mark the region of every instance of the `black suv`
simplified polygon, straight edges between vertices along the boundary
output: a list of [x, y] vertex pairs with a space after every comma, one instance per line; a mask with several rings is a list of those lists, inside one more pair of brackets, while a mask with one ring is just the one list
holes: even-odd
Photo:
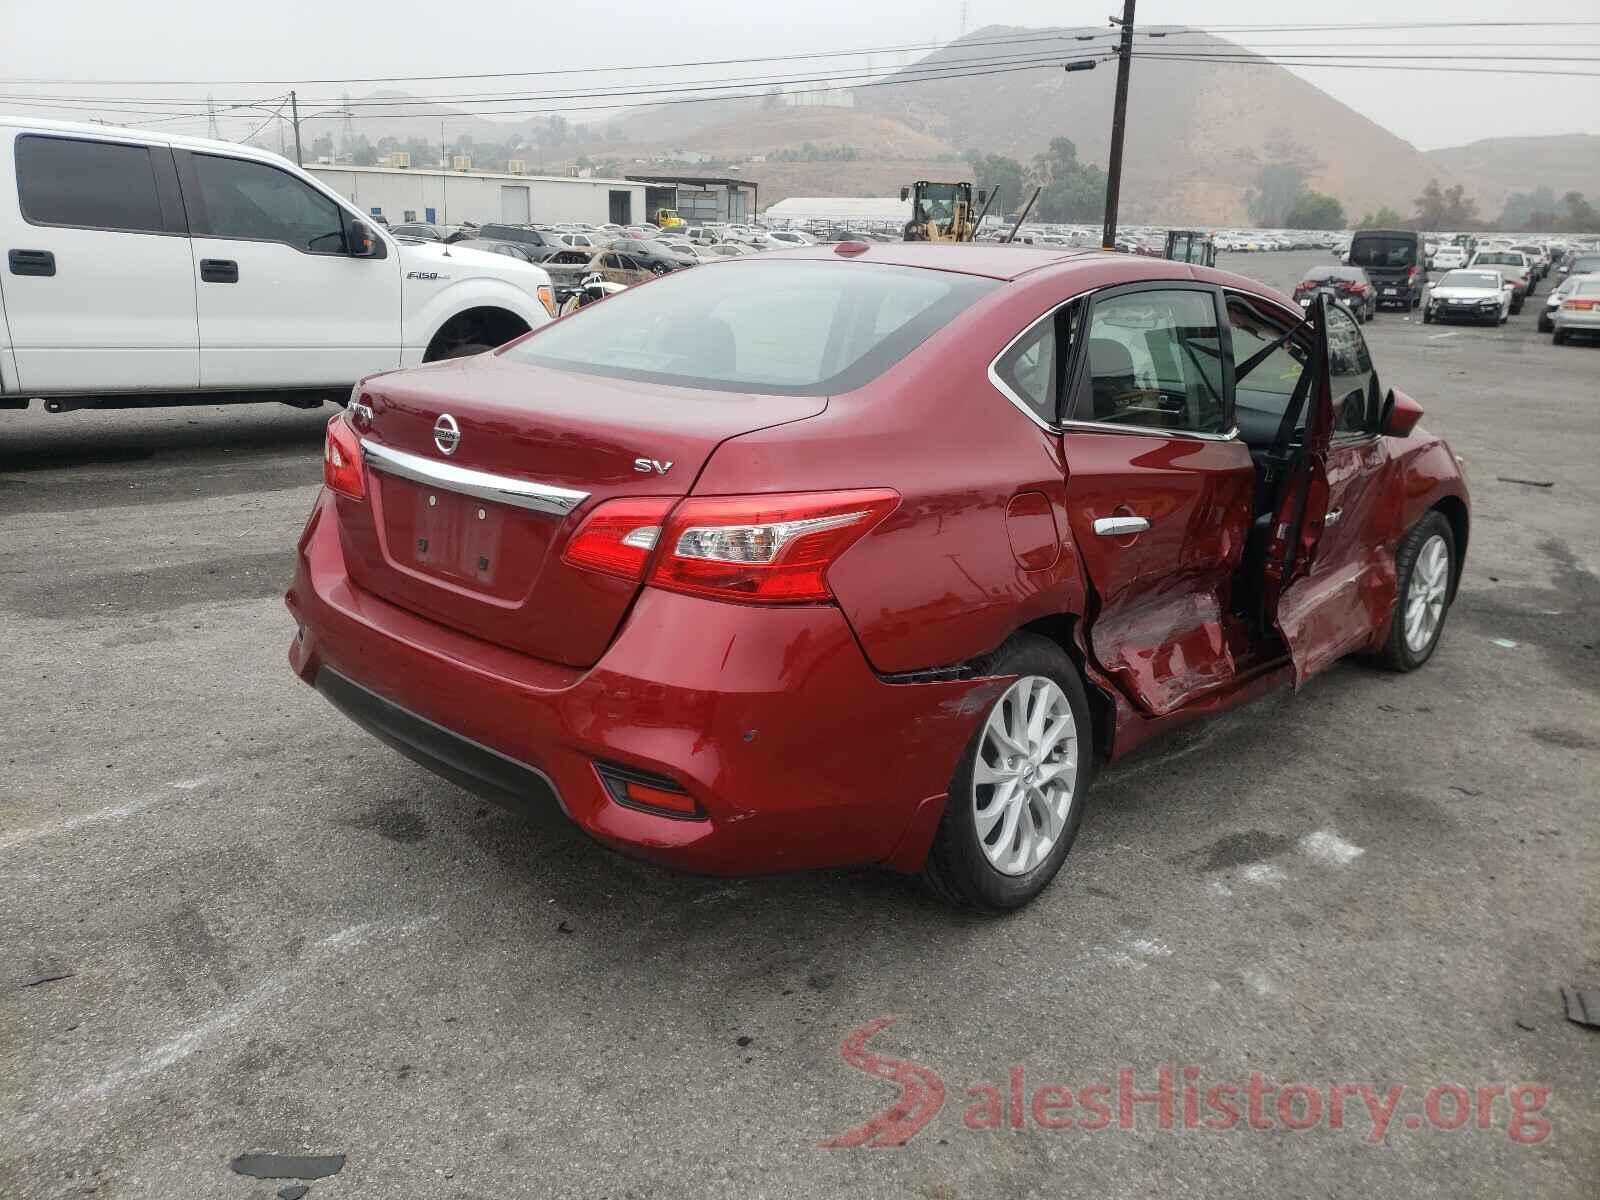
[[537, 263], [557, 253], [572, 248], [559, 241], [555, 234], [521, 226], [494, 224], [484, 224], [477, 229], [476, 237], [481, 240], [517, 243], [522, 247], [530, 261]]
[[1413, 309], [1420, 306], [1428, 280], [1424, 266], [1424, 239], [1417, 231], [1405, 230], [1366, 229], [1354, 233], [1346, 260], [1348, 265], [1364, 269], [1376, 289], [1377, 305]]

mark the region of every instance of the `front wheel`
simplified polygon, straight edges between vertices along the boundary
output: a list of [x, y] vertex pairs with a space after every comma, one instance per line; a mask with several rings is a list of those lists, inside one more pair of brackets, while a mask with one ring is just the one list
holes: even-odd
[[994, 702], [966, 750], [952, 780], [944, 813], [922, 874], [931, 891], [956, 906], [994, 915], [1018, 909], [1042, 892], [1060, 868], [1077, 833], [1094, 768], [1092, 722], [1083, 681], [1074, 663], [1058, 645], [1035, 634], [1017, 634], [1002, 647], [987, 670], [992, 675], [1017, 677]]
[[1396, 553], [1397, 587], [1389, 635], [1379, 657], [1388, 668], [1403, 672], [1418, 669], [1431, 657], [1442, 633], [1452, 593], [1456, 551], [1453, 532], [1447, 519], [1439, 511], [1430, 511], [1417, 523], [1402, 541]]

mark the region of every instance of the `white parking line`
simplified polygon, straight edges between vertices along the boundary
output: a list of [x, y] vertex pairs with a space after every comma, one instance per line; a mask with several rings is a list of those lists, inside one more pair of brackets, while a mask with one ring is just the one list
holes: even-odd
[[[142, 799], [85, 813], [49, 824], [21, 830], [0, 837], [0, 852], [40, 839], [66, 833], [91, 824], [122, 819], [135, 815], [155, 805], [171, 798], [160, 793]], [[170, 787], [183, 791], [193, 791], [212, 781], [213, 777], [208, 775], [172, 783]]]
[[291, 982], [301, 979], [310, 964], [329, 952], [363, 946], [370, 942], [405, 937], [439, 921], [439, 913], [426, 913], [408, 917], [364, 922], [334, 932], [313, 943], [316, 952], [310, 960], [297, 963], [294, 970], [267, 976], [235, 1001], [212, 1010], [186, 1030], [147, 1051], [130, 1056], [92, 1082], [69, 1093], [59, 1093], [42, 1101], [35, 1109], [10, 1123], [9, 1132], [14, 1137], [47, 1117], [52, 1119], [87, 1101], [98, 1101], [130, 1082], [165, 1071], [202, 1048], [207, 1042], [242, 1023], [263, 1005], [287, 993]]
[[1429, 340], [1440, 340], [1460, 336], [1461, 331], [1454, 331], [1431, 335]]

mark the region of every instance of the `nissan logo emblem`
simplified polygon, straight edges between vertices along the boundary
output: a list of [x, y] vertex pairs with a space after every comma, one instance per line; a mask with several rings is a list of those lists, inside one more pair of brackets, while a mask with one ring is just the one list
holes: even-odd
[[447, 412], [439, 417], [433, 427], [434, 442], [440, 452], [447, 456], [453, 454], [459, 445], [461, 435], [457, 421]]

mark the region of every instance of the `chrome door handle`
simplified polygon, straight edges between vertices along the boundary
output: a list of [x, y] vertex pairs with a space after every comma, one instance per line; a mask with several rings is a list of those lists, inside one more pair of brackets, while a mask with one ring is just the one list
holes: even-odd
[[1093, 525], [1095, 535], [1110, 537], [1121, 537], [1140, 533], [1149, 530], [1151, 523], [1148, 518], [1136, 516], [1118, 516], [1112, 517], [1095, 518]]
[[1323, 521], [1325, 528], [1337, 524], [1342, 516], [1342, 508], [1338, 508], [1328, 511]]

